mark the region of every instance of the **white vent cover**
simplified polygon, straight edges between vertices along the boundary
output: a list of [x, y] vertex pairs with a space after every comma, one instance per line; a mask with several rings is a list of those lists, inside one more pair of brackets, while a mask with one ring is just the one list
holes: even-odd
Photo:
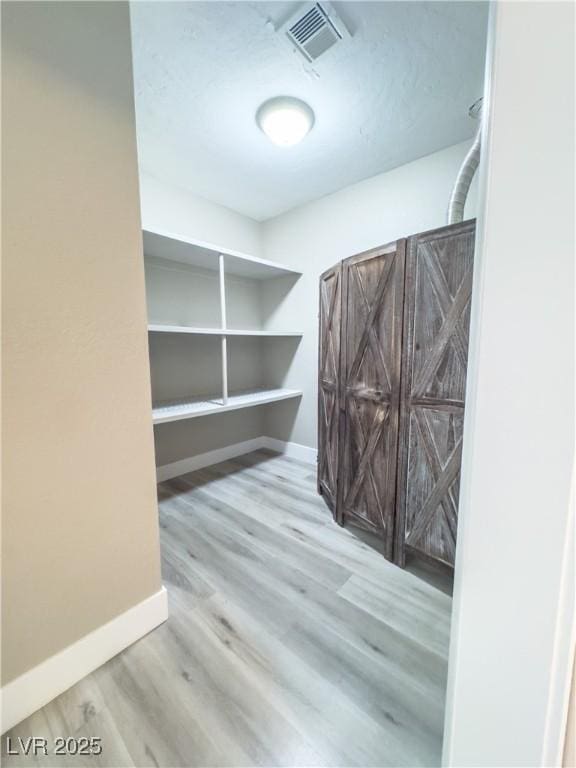
[[314, 61], [341, 40], [350, 36], [343, 23], [336, 15], [332, 7], [327, 3], [313, 3], [305, 6], [282, 27], [282, 33], [286, 35], [292, 46], [297, 50], [310, 62]]

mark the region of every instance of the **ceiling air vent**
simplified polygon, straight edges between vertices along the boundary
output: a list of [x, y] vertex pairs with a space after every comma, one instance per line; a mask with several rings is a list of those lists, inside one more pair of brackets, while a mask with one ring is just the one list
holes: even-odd
[[282, 29], [293, 46], [310, 62], [314, 61], [337, 43], [350, 35], [329, 4], [314, 3], [308, 5], [285, 24]]

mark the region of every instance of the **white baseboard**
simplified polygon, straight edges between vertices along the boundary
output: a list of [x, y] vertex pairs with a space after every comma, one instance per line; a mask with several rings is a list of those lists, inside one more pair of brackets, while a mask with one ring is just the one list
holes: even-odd
[[159, 591], [30, 670], [1, 688], [1, 733], [5, 732], [32, 714], [123, 650], [148, 633], [168, 618], [167, 591], [163, 588]]
[[265, 436], [260, 437], [223, 447], [165, 465], [157, 467], [157, 482], [161, 482], [242, 455], [263, 448], [276, 451], [292, 458], [312, 464], [316, 464], [317, 454], [316, 449], [292, 442], [288, 442]]
[[276, 451], [285, 455], [290, 458], [293, 458], [308, 463], [315, 464], [317, 460], [317, 451], [316, 449], [293, 442], [282, 441], [271, 437], [263, 437], [263, 447]]
[[187, 473], [199, 469], [216, 464], [259, 449], [264, 447], [263, 438], [259, 437], [253, 439], [237, 443], [180, 460], [172, 463], [157, 467], [157, 482], [161, 482]]

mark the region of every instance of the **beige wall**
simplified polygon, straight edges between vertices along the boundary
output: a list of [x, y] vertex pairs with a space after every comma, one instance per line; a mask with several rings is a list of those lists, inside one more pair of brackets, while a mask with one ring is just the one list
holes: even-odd
[[160, 589], [159, 555], [139, 207], [128, 11], [127, 3], [6, 3], [2, 3], [3, 175], [3, 551], [3, 680], [4, 684]]

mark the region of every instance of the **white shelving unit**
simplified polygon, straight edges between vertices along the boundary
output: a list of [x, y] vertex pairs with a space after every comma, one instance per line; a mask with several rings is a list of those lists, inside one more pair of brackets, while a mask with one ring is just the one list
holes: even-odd
[[[148, 331], [158, 340], [152, 347], [162, 343], [161, 339], [189, 336], [191, 347], [182, 348], [170, 358], [174, 369], [180, 368], [181, 355], [195, 355], [192, 337], [204, 337], [203, 355], [209, 354], [198, 365], [215, 365], [218, 357], [220, 385], [217, 391], [206, 394], [198, 393], [195, 381], [181, 382], [182, 397], [156, 397], [154, 390], [153, 423], [160, 424], [241, 409], [299, 397], [303, 392], [280, 386], [270, 387], [267, 382], [259, 382], [259, 386], [229, 391], [229, 360], [228, 339], [232, 337], [261, 338], [264, 345], [266, 339], [292, 338], [297, 340], [303, 334], [299, 330], [240, 327], [229, 327], [227, 320], [228, 310], [227, 289], [232, 287], [234, 298], [232, 305], [237, 308], [234, 314], [247, 317], [250, 324], [255, 324], [260, 292], [266, 290], [267, 282], [277, 278], [297, 279], [301, 273], [282, 265], [228, 249], [165, 232], [145, 230], [143, 234], [145, 259], [147, 264], [147, 284], [148, 304], [154, 316], [149, 319]], [[177, 377], [182, 374], [154, 369], [155, 360], [151, 359], [154, 381], [161, 381], [163, 375]], [[188, 323], [189, 316], [204, 323]], [[164, 361], [167, 357], [163, 352], [157, 356]], [[211, 336], [214, 340], [214, 348], [209, 341]], [[186, 320], [175, 324], [174, 319]]]

